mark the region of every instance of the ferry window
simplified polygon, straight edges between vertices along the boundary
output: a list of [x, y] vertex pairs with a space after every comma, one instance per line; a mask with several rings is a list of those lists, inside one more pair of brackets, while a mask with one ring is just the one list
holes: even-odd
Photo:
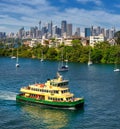
[[54, 93], [58, 93], [57, 89], [56, 91], [55, 89]]

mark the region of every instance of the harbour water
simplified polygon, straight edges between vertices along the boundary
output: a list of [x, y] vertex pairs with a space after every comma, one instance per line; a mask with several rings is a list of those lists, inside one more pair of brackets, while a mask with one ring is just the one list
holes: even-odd
[[87, 64], [73, 63], [69, 63], [69, 71], [62, 73], [64, 78], [69, 79], [69, 86], [72, 92], [78, 97], [84, 96], [85, 100], [85, 104], [83, 109], [77, 110], [69, 109], [60, 109], [54, 108], [56, 109], [35, 105], [27, 105], [17, 104], [15, 98], [16, 95], [19, 91], [20, 87], [25, 86], [37, 82], [45, 82], [47, 78], [52, 78], [56, 76], [58, 66], [58, 62], [52, 61], [46, 61], [42, 62], [36, 59], [23, 59], [25, 58], [19, 59], [20, 68], [15, 68], [15, 59], [6, 58], [0, 57], [0, 129], [120, 129], [120, 72], [113, 72], [114, 65], [98, 64], [94, 64], [91, 66], [87, 66]]

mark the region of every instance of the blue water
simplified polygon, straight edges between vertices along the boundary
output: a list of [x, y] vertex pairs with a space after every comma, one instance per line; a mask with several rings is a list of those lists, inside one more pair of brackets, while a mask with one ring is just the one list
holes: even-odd
[[69, 86], [72, 92], [78, 97], [84, 96], [85, 100], [85, 104], [83, 109], [78, 110], [54, 109], [36, 105], [22, 105], [16, 103], [15, 98], [16, 95], [19, 91], [20, 87], [28, 85], [37, 82], [45, 82], [49, 78], [55, 77], [58, 65], [58, 62], [50, 61], [41, 62], [36, 59], [25, 59], [23, 58], [19, 60], [20, 65], [19, 69], [15, 67], [15, 60], [8, 58], [2, 58], [1, 56], [0, 61], [0, 129], [120, 129], [120, 72], [113, 72], [114, 65], [110, 65], [94, 64], [88, 67], [87, 64], [69, 63], [69, 71], [63, 73], [63, 77], [70, 80]]

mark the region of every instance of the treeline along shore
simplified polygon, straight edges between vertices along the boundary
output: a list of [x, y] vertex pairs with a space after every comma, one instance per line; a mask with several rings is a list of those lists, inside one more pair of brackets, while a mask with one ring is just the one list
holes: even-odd
[[46, 60], [55, 60], [59, 61], [63, 58], [61, 58], [62, 54], [63, 56], [64, 61], [66, 58], [69, 62], [73, 62], [88, 63], [89, 53], [90, 52], [91, 59], [93, 63], [102, 63], [111, 64], [115, 63], [120, 64], [120, 45], [118, 44], [111, 45], [111, 44], [106, 41], [97, 43], [96, 44], [94, 47], [88, 46], [90, 45], [84, 46], [80, 43], [80, 41], [75, 40], [72, 42], [72, 46], [65, 46], [63, 42], [63, 44], [56, 47], [49, 47], [48, 45], [44, 45], [38, 44], [37, 45], [33, 47], [25, 46], [25, 45], [20, 43], [19, 41], [17, 45], [12, 44], [10, 45], [5, 45], [5, 43], [0, 42], [0, 56], [10, 57], [11, 55], [16, 56], [18, 50], [18, 56], [20, 57], [29, 58], [33, 58], [40, 59], [43, 53], [43, 58]]

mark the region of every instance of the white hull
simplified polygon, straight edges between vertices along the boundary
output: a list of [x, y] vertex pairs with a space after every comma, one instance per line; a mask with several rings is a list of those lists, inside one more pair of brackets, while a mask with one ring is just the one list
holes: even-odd
[[119, 72], [120, 70], [120, 69], [116, 68], [115, 70], [114, 68], [114, 72]]
[[45, 60], [41, 59], [40, 61], [43, 62]]
[[91, 60], [90, 62], [89, 60], [88, 65], [92, 65], [93, 64]]
[[14, 56], [12, 56], [11, 59], [16, 59], [16, 57]]
[[19, 67], [19, 64], [17, 62], [16, 67]]

